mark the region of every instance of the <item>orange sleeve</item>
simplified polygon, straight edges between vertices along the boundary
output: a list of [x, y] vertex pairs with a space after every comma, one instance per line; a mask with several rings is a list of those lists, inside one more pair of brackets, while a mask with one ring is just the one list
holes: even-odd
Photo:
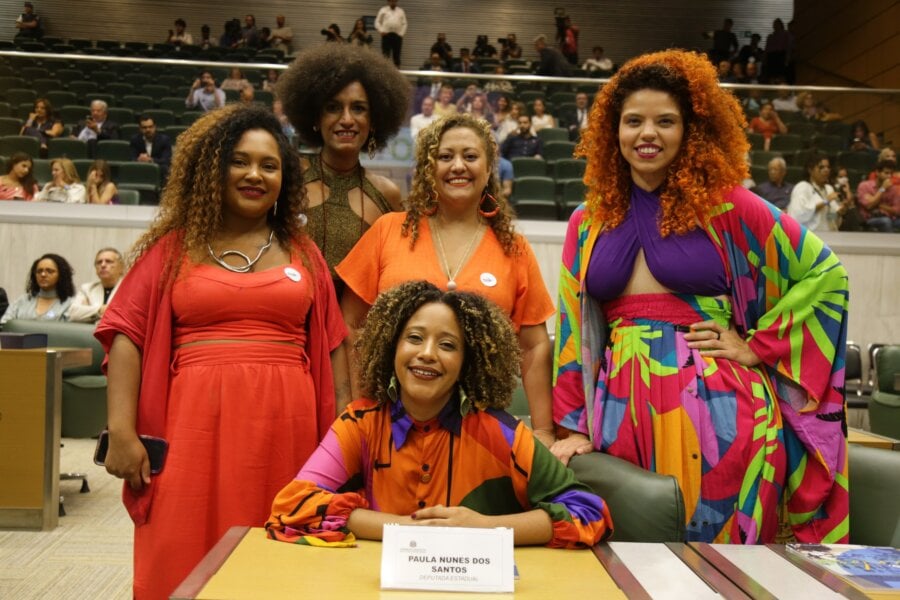
[[385, 237], [389, 231], [393, 220], [389, 218], [393, 213], [388, 213], [380, 218], [368, 229], [345, 257], [335, 268], [338, 275], [353, 292], [369, 305], [373, 304], [379, 292], [379, 285], [382, 268], [382, 257], [384, 249]]

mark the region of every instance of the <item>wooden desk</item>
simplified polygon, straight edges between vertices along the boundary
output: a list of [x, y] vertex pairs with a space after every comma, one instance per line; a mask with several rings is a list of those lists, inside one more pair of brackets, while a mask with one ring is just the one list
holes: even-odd
[[895, 439], [854, 428], [848, 428], [848, 442], [854, 444], [891, 450], [900, 450], [900, 440]]
[[26, 350], [0, 350], [0, 448], [0, 528], [49, 530], [55, 528], [58, 522], [59, 500], [59, 450], [60, 446], [62, 369], [90, 365], [93, 351], [86, 348], [43, 348]]
[[[172, 599], [266, 599], [294, 598], [308, 594], [320, 597], [346, 598], [425, 599], [467, 600], [471, 598], [497, 598], [499, 594], [485, 594], [380, 590], [381, 546], [380, 542], [360, 541], [358, 547], [345, 549], [324, 548], [296, 545], [268, 540], [262, 528], [233, 527], [175, 591]], [[516, 547], [515, 560], [520, 576], [515, 582], [516, 598], [630, 598], [622, 592], [589, 550], [558, 550], [541, 547]]]

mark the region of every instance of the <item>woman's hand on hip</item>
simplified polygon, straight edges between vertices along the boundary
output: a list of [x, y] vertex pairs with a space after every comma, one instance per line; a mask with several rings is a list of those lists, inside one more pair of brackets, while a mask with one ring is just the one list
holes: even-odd
[[691, 331], [684, 336], [690, 348], [700, 350], [704, 356], [728, 359], [747, 367], [754, 367], [762, 361], [750, 348], [746, 341], [733, 329], [727, 328], [714, 321], [710, 320], [696, 323], [690, 325]]

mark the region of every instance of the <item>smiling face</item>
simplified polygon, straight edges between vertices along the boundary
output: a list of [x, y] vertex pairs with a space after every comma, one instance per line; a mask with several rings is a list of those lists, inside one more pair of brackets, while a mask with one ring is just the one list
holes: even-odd
[[245, 132], [233, 150], [226, 178], [223, 212], [231, 216], [251, 220], [263, 218], [276, 202], [280, 193], [282, 181], [282, 162], [280, 150], [274, 137], [267, 131], [260, 129], [253, 129]]
[[51, 291], [55, 289], [59, 279], [59, 270], [57, 264], [51, 258], [45, 258], [37, 263], [35, 270], [36, 281], [40, 289], [44, 291]]
[[120, 258], [115, 252], [109, 251], [103, 251], [97, 254], [94, 265], [96, 273], [104, 287], [112, 287], [121, 278], [123, 270], [122, 262]]
[[668, 169], [677, 156], [684, 133], [684, 124], [680, 108], [674, 98], [666, 92], [649, 89], [644, 89], [633, 93], [623, 102], [618, 131], [620, 151], [630, 166], [632, 178], [635, 184], [642, 189], [652, 191], [661, 185], [666, 177]]
[[369, 100], [365, 89], [360, 82], [354, 82], [349, 84], [324, 105], [319, 121], [319, 128], [322, 135], [325, 148], [330, 151], [342, 153], [347, 152], [359, 152], [369, 135], [370, 127]]
[[404, 407], [415, 420], [424, 421], [435, 417], [450, 399], [462, 368], [464, 357], [464, 341], [462, 332], [452, 309], [443, 303], [428, 303], [419, 308], [404, 325], [398, 340], [394, 360], [394, 368], [400, 387], [400, 397]]
[[456, 127], [445, 132], [439, 143], [436, 160], [435, 178], [439, 203], [450, 202], [458, 205], [477, 204], [489, 179], [490, 167], [484, 142], [476, 132], [466, 127]]

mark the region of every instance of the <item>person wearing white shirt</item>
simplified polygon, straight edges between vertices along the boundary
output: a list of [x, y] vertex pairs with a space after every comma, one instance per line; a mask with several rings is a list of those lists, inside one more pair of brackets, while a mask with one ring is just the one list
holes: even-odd
[[193, 40], [192, 35], [186, 31], [186, 22], [180, 18], [175, 20], [174, 24], [175, 28], [174, 31], [170, 30], [167, 42], [176, 46], [187, 45], [193, 45]]
[[68, 310], [68, 321], [93, 323], [99, 321], [116, 292], [124, 273], [124, 261], [120, 252], [114, 248], [108, 247], [100, 250], [96, 255], [94, 265], [99, 280], [83, 284]]
[[189, 92], [185, 102], [187, 108], [199, 108], [206, 112], [225, 105], [225, 93], [215, 85], [215, 80], [212, 74], [208, 71], [203, 71], [199, 79], [195, 80]]
[[421, 102], [421, 113], [412, 116], [410, 120], [410, 132], [414, 146], [416, 142], [419, 131], [435, 121], [437, 117], [434, 113], [435, 100], [431, 97], [426, 95]]
[[81, 182], [73, 162], [67, 158], [58, 158], [51, 161], [51, 170], [52, 180], [45, 185], [43, 189], [35, 195], [34, 200], [39, 201], [69, 203], [86, 203], [87, 197], [87, 190]]
[[799, 223], [811, 231], [833, 231], [838, 229], [840, 213], [842, 208], [837, 192], [828, 182], [830, 175], [830, 163], [828, 158], [823, 155], [814, 155], [807, 161], [808, 181], [797, 182], [792, 191], [790, 201], [787, 208], [787, 213]]
[[399, 68], [403, 37], [407, 30], [407, 21], [404, 9], [397, 7], [397, 0], [389, 0], [388, 5], [381, 7], [378, 12], [375, 21], [375, 27], [382, 37], [382, 51], [385, 56], [392, 59], [395, 65]]
[[292, 50], [291, 44], [293, 36], [292, 29], [285, 25], [285, 19], [284, 15], [276, 15], [276, 23], [277, 27], [271, 31], [270, 39], [272, 43], [271, 47], [282, 51], [286, 55], [290, 55]]

